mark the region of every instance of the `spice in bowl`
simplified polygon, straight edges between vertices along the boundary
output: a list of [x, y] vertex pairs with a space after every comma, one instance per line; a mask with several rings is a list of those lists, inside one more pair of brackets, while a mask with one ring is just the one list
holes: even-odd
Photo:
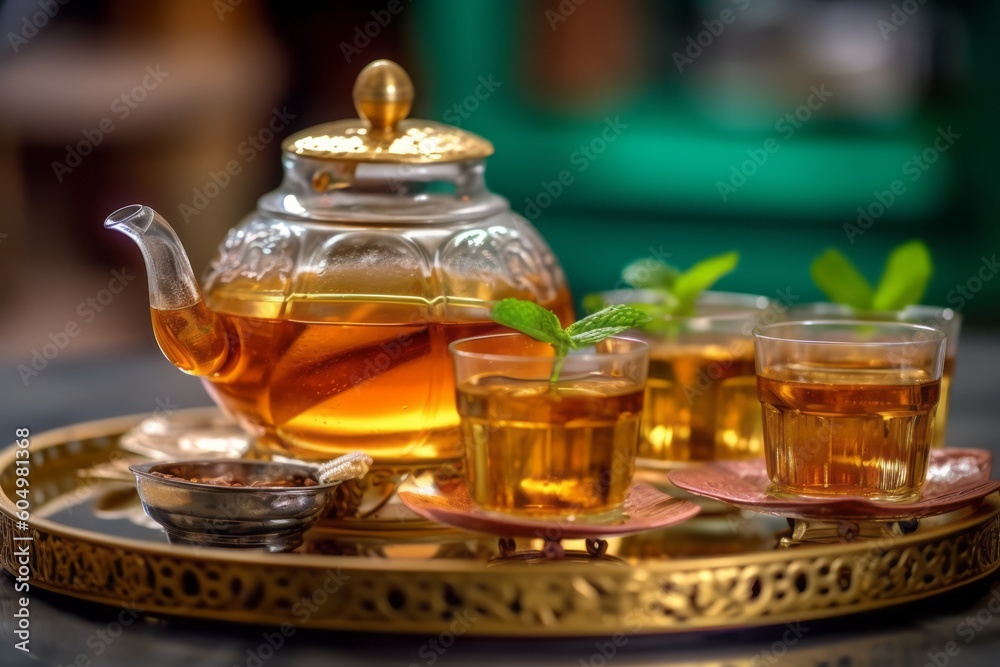
[[196, 476], [186, 477], [158, 471], [150, 471], [152, 476], [170, 480], [176, 480], [194, 483], [228, 487], [269, 488], [287, 488], [316, 486], [320, 483], [312, 477], [297, 475], [293, 475], [286, 479], [272, 480], [257, 480], [247, 483], [246, 479], [239, 479], [232, 473], [214, 476]]

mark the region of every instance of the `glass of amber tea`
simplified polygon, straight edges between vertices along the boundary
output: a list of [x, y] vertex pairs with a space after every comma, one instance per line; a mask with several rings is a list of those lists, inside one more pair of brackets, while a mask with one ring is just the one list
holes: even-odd
[[484, 509], [537, 516], [593, 515], [618, 507], [625, 499], [633, 477], [648, 364], [648, 347], [645, 342], [623, 337], [611, 337], [590, 348], [569, 353], [556, 382], [550, 381], [555, 359], [553, 347], [520, 334], [500, 334], [456, 341], [450, 345], [454, 361], [461, 440], [465, 451], [466, 479], [471, 500]]
[[[700, 298], [692, 316], [663, 316], [638, 335], [650, 344], [650, 364], [638, 456], [640, 467], [669, 467], [678, 463], [749, 458], [763, 455], [763, 442], [760, 408], [757, 398], [752, 330], [758, 325], [771, 323], [781, 319], [767, 298], [758, 295], [707, 291]], [[613, 303], [655, 303], [663, 296], [643, 290], [624, 290], [602, 294], [606, 301]]]
[[883, 500], [908, 501], [918, 497], [926, 477], [934, 414], [939, 401], [946, 345], [945, 333], [930, 327], [906, 323], [851, 320], [820, 320], [774, 324], [754, 330], [759, 401], [762, 405], [765, 461], [773, 492], [809, 496], [860, 496]]
[[787, 320], [836, 319], [895, 321], [918, 324], [941, 330], [946, 335], [947, 339], [940, 398], [936, 411], [932, 431], [932, 447], [942, 447], [947, 444], [946, 439], [950, 390], [954, 371], [962, 319], [960, 313], [950, 308], [925, 305], [912, 305], [896, 311], [863, 311], [841, 304], [821, 302], [796, 306], [788, 310]]

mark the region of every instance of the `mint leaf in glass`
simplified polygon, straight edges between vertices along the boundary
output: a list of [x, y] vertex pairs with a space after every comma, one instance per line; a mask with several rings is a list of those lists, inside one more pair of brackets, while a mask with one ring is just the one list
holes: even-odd
[[582, 304], [585, 311], [589, 313], [595, 313], [610, 305], [601, 294], [597, 293], [586, 294], [582, 301]]
[[494, 304], [490, 312], [490, 317], [497, 323], [517, 330], [536, 340], [558, 346], [569, 347], [570, 339], [563, 329], [557, 317], [554, 313], [531, 301], [509, 298]]
[[914, 240], [896, 247], [889, 255], [881, 278], [873, 296], [872, 307], [876, 310], [898, 310], [913, 304], [918, 304], [922, 300], [933, 271], [930, 253], [927, 247], [922, 241]]
[[577, 349], [595, 344], [607, 338], [649, 321], [650, 317], [644, 313], [627, 305], [618, 304], [607, 307], [570, 325], [565, 331], [570, 337], [572, 348]]
[[[650, 334], [663, 334], [669, 331], [671, 327], [667, 319], [675, 310], [676, 302], [656, 304], [637, 302], [626, 304], [634, 310], [647, 315], [647, 323], [634, 326]], [[612, 305], [603, 298], [602, 294], [594, 293], [583, 297], [583, 309], [589, 313], [596, 313]]]
[[657, 260], [650, 258], [643, 258], [630, 263], [622, 271], [622, 279], [634, 289], [672, 290], [676, 280], [680, 273], [676, 268]]
[[870, 309], [872, 300], [872, 288], [868, 281], [844, 255], [835, 249], [829, 249], [813, 261], [810, 271], [814, 282], [819, 288], [832, 302], [849, 305], [858, 309]]
[[873, 289], [868, 281], [845, 256], [835, 249], [827, 250], [813, 261], [810, 272], [815, 283], [831, 302], [848, 305], [859, 310], [896, 311], [920, 302], [923, 298], [933, 270], [930, 253], [923, 241], [913, 240], [894, 248], [888, 258], [877, 288]]
[[595, 344], [609, 337], [649, 321], [649, 315], [625, 305], [609, 306], [570, 325], [564, 331], [554, 313], [533, 302], [511, 298], [493, 304], [489, 316], [498, 323], [521, 332], [530, 337], [553, 346], [556, 355], [550, 382], [557, 381], [569, 349], [578, 349]]
[[739, 260], [739, 252], [730, 252], [700, 261], [677, 277], [672, 290], [679, 302], [676, 314], [693, 314], [697, 300], [701, 293], [715, 284], [719, 279], [735, 270]]
[[[636, 260], [627, 265], [622, 272], [622, 278], [632, 289], [653, 291], [659, 295], [658, 304], [632, 303], [627, 305], [651, 315], [649, 322], [641, 327], [649, 333], [659, 334], [670, 327], [664, 327], [662, 320], [670, 316], [685, 316], [693, 314], [702, 291], [710, 289], [719, 279], [736, 269], [739, 259], [739, 252], [729, 252], [700, 261], [686, 271], [681, 271], [667, 264], [651, 258]], [[608, 305], [600, 294], [588, 294], [583, 301], [584, 308], [590, 312], [595, 312]]]

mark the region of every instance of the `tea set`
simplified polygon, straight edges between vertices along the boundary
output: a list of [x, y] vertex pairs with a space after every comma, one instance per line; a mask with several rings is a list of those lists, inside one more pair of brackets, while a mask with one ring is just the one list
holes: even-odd
[[[515, 552], [514, 538], [542, 539], [547, 556], [562, 556], [561, 539], [586, 539], [589, 554], [601, 555], [603, 538], [669, 528], [702, 513], [701, 498], [723, 502], [732, 513], [744, 510], [809, 521], [897, 524], [970, 506], [1000, 488], [990, 477], [991, 459], [985, 451], [947, 448], [931, 450], [922, 496], [901, 502], [846, 495], [791, 496], [774, 492], [772, 466], [761, 457], [677, 466], [655, 473], [656, 484], [634, 483], [623, 501], [608, 511], [504, 512], [477, 506], [463, 470], [473, 431], [466, 430], [455, 405], [456, 384], [449, 347], [457, 341], [510, 331], [490, 318], [491, 305], [509, 298], [539, 303], [567, 326], [574, 312], [564, 272], [537, 230], [485, 185], [485, 163], [493, 144], [469, 131], [431, 121], [408, 118], [414, 96], [414, 85], [400, 65], [382, 59], [367, 66], [357, 78], [353, 99], [360, 117], [315, 126], [291, 135], [282, 143], [282, 185], [259, 198], [257, 209], [229, 231], [205, 280], [199, 284], [177, 234], [159, 213], [138, 203], [113, 212], [104, 225], [136, 242], [146, 265], [154, 333], [165, 356], [181, 370], [199, 377], [225, 416], [213, 413], [210, 426], [171, 425], [161, 416], [140, 424], [123, 439], [123, 447], [150, 460], [131, 466], [144, 509], [174, 543], [282, 551], [296, 548], [310, 526], [363, 522], [444, 525], [498, 536], [503, 555]], [[292, 479], [310, 483], [292, 488], [275, 484]]]

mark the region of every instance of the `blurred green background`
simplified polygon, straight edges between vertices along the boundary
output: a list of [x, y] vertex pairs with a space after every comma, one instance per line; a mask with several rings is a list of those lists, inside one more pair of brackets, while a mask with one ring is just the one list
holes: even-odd
[[[412, 74], [418, 95], [412, 115], [458, 125], [493, 140], [497, 153], [488, 160], [487, 183], [540, 228], [566, 269], [575, 297], [616, 285], [620, 269], [632, 259], [656, 255], [683, 268], [704, 257], [735, 249], [742, 253], [741, 266], [717, 288], [777, 296], [780, 289], [802, 302], [820, 298], [808, 272], [810, 261], [828, 246], [843, 249], [874, 282], [890, 248], [910, 237], [926, 239], [937, 267], [925, 302], [961, 308], [969, 327], [1000, 325], [1000, 285], [984, 262], [1000, 250], [994, 162], [1000, 143], [993, 112], [1000, 58], [995, 34], [1000, 25], [997, 3], [841, 0], [367, 0], [345, 3], [284, 3], [277, 0], [100, 0], [50, 5], [33, 0], [4, 0], [0, 10], [0, 189], [0, 358], [20, 364], [77, 316], [79, 304], [108, 285], [112, 269], [140, 276], [60, 354], [60, 361], [128, 350], [156, 353], [150, 332], [141, 261], [128, 239], [102, 230], [107, 213], [137, 200], [158, 209], [174, 224], [199, 273], [207, 267], [225, 233], [255, 207], [257, 197], [280, 183], [280, 139], [317, 123], [355, 116], [350, 89], [359, 70], [376, 58], [394, 58]], [[240, 170], [192, 216], [184, 214], [232, 159]], [[151, 67], [168, 73], [123, 112], [120, 99], [143, 80]], [[97, 136], [87, 155], [65, 172], [71, 150]], [[272, 136], [260, 139], [276, 114], [286, 119]], [[114, 130], [94, 134], [106, 118]]]
[[[808, 278], [809, 263], [826, 247], [838, 247], [875, 282], [890, 248], [911, 237], [925, 238], [932, 250], [936, 269], [925, 302], [962, 308], [969, 323], [997, 323], [1000, 283], [972, 280], [968, 300], [954, 289], [973, 278], [1000, 247], [993, 167], [1000, 137], [992, 111], [999, 61], [995, 33], [1000, 20], [997, 4], [900, 3], [896, 17], [889, 3], [819, 2], [523, 3], [485, 1], [437, 0], [420, 4], [411, 36], [426, 80], [425, 114], [464, 116], [462, 126], [491, 138], [499, 149], [489, 163], [489, 183], [536, 223], [563, 262], [576, 296], [613, 285], [624, 263], [656, 249], [681, 266], [732, 248], [742, 252], [741, 267], [718, 287], [772, 295], [788, 287], [805, 300], [822, 298]], [[628, 127], [583, 169], [571, 157], [599, 137], [608, 117]], [[544, 209], [546, 187], [567, 169], [575, 180]], [[489, 98], [474, 103], [476, 82], [484, 75], [502, 83]]]

